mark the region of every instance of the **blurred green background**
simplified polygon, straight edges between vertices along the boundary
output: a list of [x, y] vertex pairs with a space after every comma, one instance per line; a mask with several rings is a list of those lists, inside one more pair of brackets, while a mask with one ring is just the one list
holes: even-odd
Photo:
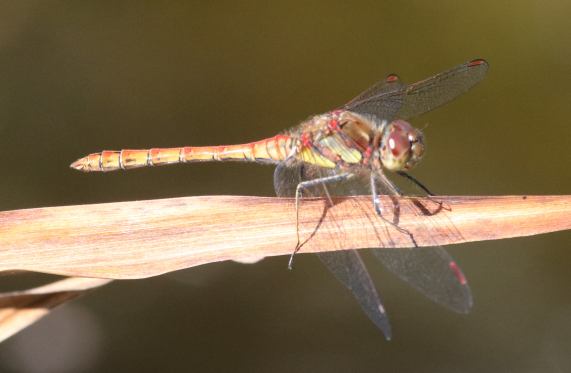
[[[3, 0], [0, 7], [0, 154], [3, 166], [0, 200], [1, 210], [197, 195], [273, 195], [271, 167], [248, 164], [200, 164], [103, 174], [81, 174], [68, 169], [69, 162], [88, 153], [108, 149], [236, 143], [271, 136], [313, 114], [335, 108], [392, 71], [410, 83], [477, 57], [487, 58], [491, 66], [487, 79], [464, 97], [412, 122], [426, 128], [427, 156], [413, 174], [441, 195], [571, 194], [571, 124], [571, 1], [342, 1], [282, 2], [92, 1]], [[312, 255], [299, 255], [294, 271], [287, 271], [287, 257], [270, 258], [256, 264], [218, 263], [146, 280], [116, 282], [55, 311], [42, 321], [0, 345], [0, 372], [178, 371], [319, 371], [480, 372], [484, 371], [561, 372], [571, 368], [571, 259], [569, 231], [534, 237], [460, 245], [449, 248], [470, 280], [476, 303], [470, 315], [456, 315], [428, 301], [372, 261], [367, 261], [391, 317], [394, 340], [388, 343], [349, 295]], [[20, 288], [51, 280], [53, 276], [26, 275], [2, 280], [1, 290]]]

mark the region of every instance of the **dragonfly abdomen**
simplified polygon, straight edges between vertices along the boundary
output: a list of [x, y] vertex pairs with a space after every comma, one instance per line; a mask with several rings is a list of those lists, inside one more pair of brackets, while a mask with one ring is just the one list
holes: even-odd
[[181, 163], [223, 161], [238, 161], [276, 163], [285, 160], [290, 153], [294, 142], [289, 135], [278, 135], [271, 138], [245, 144], [215, 146], [163, 148], [142, 149], [138, 150], [126, 149], [115, 151], [105, 151], [90, 154], [72, 163], [70, 167], [83, 172], [104, 172], [117, 170], [156, 166]]

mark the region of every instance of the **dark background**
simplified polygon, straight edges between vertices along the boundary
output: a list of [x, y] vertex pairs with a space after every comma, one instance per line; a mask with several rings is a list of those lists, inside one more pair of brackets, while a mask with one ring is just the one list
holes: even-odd
[[[427, 156], [413, 174], [438, 193], [454, 195], [571, 194], [570, 160], [571, 120], [571, 3], [566, 1], [326, 1], [296, 2], [76, 1], [1, 1], [0, 24], [0, 155], [3, 177], [0, 186], [0, 210], [197, 195], [272, 195], [272, 167], [249, 164], [200, 164], [84, 176], [67, 168], [70, 162], [85, 154], [104, 149], [235, 143], [271, 136], [309, 116], [338, 106], [393, 71], [410, 83], [477, 57], [487, 58], [491, 66], [486, 80], [463, 98], [412, 122], [426, 128]], [[449, 247], [469, 278], [476, 302], [470, 315], [456, 315], [430, 302], [389, 274], [374, 261], [368, 262], [391, 318], [395, 340], [387, 342], [349, 295], [312, 255], [299, 255], [294, 271], [286, 271], [287, 257], [270, 258], [254, 265], [227, 263], [212, 264], [146, 280], [116, 282], [65, 306], [0, 346], [0, 370], [13, 372], [144, 371], [164, 370], [221, 371], [377, 371], [478, 372], [484, 371], [561, 372], [571, 368], [571, 285], [569, 231], [540, 236]], [[29, 275], [2, 279], [2, 290], [34, 285], [54, 277]]]

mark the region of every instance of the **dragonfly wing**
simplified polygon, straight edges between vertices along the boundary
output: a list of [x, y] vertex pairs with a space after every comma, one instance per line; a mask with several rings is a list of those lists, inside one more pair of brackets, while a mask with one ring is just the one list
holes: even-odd
[[408, 119], [430, 111], [454, 99], [468, 90], [484, 78], [489, 66], [484, 59], [476, 59], [453, 68], [416, 83], [404, 86], [395, 75], [390, 75], [383, 81], [376, 84], [345, 105], [344, 109], [374, 116], [380, 119], [392, 120], [396, 117], [403, 119]]
[[453, 68], [447, 71], [438, 74], [426, 79], [410, 85], [406, 87], [406, 97], [402, 106], [398, 114], [398, 118], [407, 119], [417, 116], [432, 110], [451, 101], [467, 91], [482, 80], [485, 76], [489, 67], [488, 63], [482, 59], [476, 59]]
[[390, 74], [384, 80], [380, 81], [357, 96], [344, 106], [343, 109], [366, 115], [371, 115], [383, 120], [391, 121], [399, 111], [404, 103], [405, 93], [405, 87], [400, 81], [399, 77], [394, 74]]
[[[369, 274], [358, 252], [354, 250], [345, 250], [343, 251], [325, 252], [317, 254], [320, 259], [341, 283], [350, 290], [366, 314], [383, 333], [387, 339], [391, 339], [391, 330], [387, 315]], [[296, 186], [302, 181], [331, 175], [332, 171], [301, 164], [279, 164], [274, 173], [274, 187], [278, 196], [289, 197], [295, 196]], [[305, 196], [324, 196], [326, 186], [321, 185], [303, 191]], [[352, 190], [341, 191], [338, 186], [327, 186], [327, 191], [334, 195], [341, 193], [356, 193]]]
[[456, 263], [448, 253], [441, 247], [421, 247], [406, 249], [372, 249], [373, 254], [392, 272], [430, 299], [458, 313], [466, 313], [470, 311], [473, 303], [471, 292], [465, 277]]
[[[430, 299], [454, 311], [461, 313], [468, 313], [473, 304], [472, 294], [465, 277], [460, 268], [451, 256], [440, 246], [435, 243], [435, 246], [392, 249], [372, 249], [374, 256], [382, 262], [386, 268]], [[417, 226], [426, 229], [430, 229], [432, 217], [413, 204], [413, 213], [424, 223]], [[394, 195], [394, 188], [379, 179], [377, 183], [379, 191], [385, 194]], [[454, 225], [450, 222], [450, 234], [455, 234]]]
[[344, 251], [326, 252], [316, 254], [320, 259], [339, 281], [351, 291], [365, 313], [383, 333], [388, 341], [391, 339], [391, 330], [389, 321], [387, 315], [373, 283], [359, 254], [356, 250], [342, 250]]

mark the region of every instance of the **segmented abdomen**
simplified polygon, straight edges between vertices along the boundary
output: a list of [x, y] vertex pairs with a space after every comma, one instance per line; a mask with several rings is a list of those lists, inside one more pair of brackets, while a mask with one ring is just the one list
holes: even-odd
[[284, 160], [291, 152], [294, 142], [289, 135], [278, 135], [271, 138], [245, 144], [220, 146], [162, 148], [135, 150], [126, 149], [118, 151], [106, 151], [90, 154], [72, 163], [70, 167], [85, 172], [109, 171], [181, 163], [219, 161], [242, 161], [276, 163]]

